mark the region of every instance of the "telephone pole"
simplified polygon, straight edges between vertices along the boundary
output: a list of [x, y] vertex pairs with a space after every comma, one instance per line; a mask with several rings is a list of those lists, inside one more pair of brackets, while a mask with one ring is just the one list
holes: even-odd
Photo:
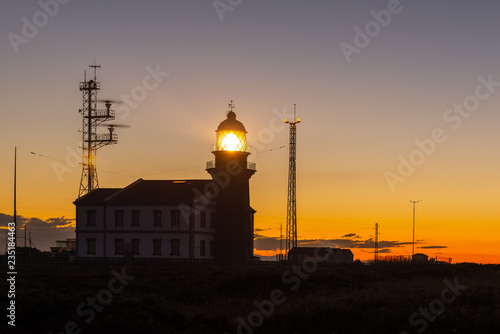
[[412, 262], [413, 260], [414, 255], [415, 239], [415, 204], [421, 202], [421, 200], [418, 200], [414, 201], [410, 200], [411, 203], [413, 203], [413, 234], [412, 251]]
[[283, 237], [282, 230], [282, 223], [280, 223], [280, 250], [279, 261], [282, 261], [283, 259], [283, 254], [282, 241]]
[[379, 242], [378, 237], [379, 233], [378, 228], [379, 230], [379, 225], [377, 222], [375, 225], [375, 247], [374, 262], [377, 263], [379, 259]]

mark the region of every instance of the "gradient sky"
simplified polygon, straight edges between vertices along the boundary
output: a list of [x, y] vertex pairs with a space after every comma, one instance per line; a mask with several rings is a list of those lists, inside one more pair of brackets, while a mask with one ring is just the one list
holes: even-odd
[[[500, 3], [492, 1], [443, 0], [439, 1], [375, 1], [222, 0], [218, 2], [237, 4], [219, 16], [212, 1], [72, 1], [59, 7], [45, 25], [38, 1], [5, 0], [0, 3], [0, 99], [1, 103], [0, 142], [0, 224], [5, 225], [13, 211], [13, 178], [14, 146], [18, 146], [18, 214], [27, 220], [36, 247], [46, 250], [57, 239], [74, 236], [72, 228], [81, 170], [73, 157], [80, 142], [82, 96], [78, 86], [94, 57], [102, 67], [97, 73], [101, 84], [100, 98], [121, 99], [142, 84], [148, 68], [170, 73], [145, 98], [127, 112], [120, 112], [118, 122], [131, 125], [130, 129], [118, 129], [119, 144], [100, 149], [96, 158], [100, 187], [124, 187], [139, 177], [147, 179], [209, 178], [203, 165], [212, 158], [211, 145], [215, 143], [215, 129], [224, 118], [229, 100], [234, 100], [237, 117], [247, 128], [250, 143], [254, 148], [250, 160], [257, 163], [257, 173], [251, 178], [251, 202], [256, 211], [256, 255], [273, 255], [279, 246], [280, 223], [285, 227], [288, 156], [288, 128], [282, 125], [282, 114], [289, 118], [296, 102], [299, 117], [297, 155], [298, 238], [305, 244], [351, 247], [356, 258], [365, 260], [373, 258], [374, 224], [379, 222], [382, 253], [410, 256], [412, 235], [412, 200], [423, 200], [417, 206], [416, 251], [460, 262], [500, 263], [500, 175], [500, 86], [489, 87], [493, 90], [461, 124], [444, 119], [460, 114], [446, 111], [455, 105], [472, 101], [481, 77], [500, 83]], [[437, 128], [447, 140], [436, 144], [409, 176], [391, 189], [386, 180], [387, 171], [397, 175], [400, 158], [419, 157], [417, 141], [429, 140]], [[347, 60], [340, 45], [355, 45], [356, 27], [364, 31], [368, 24], [372, 38]], [[23, 36], [25, 21], [33, 22], [34, 16], [42, 26], [15, 49], [8, 36]], [[395, 11], [386, 27], [376, 26], [371, 11], [387, 10], [388, 6]], [[55, 172], [54, 165], [65, 168], [63, 174]]]

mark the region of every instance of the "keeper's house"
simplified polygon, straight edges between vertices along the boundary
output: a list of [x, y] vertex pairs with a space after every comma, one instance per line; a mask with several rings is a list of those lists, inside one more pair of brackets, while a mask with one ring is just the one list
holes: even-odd
[[200, 203], [195, 214], [193, 202], [197, 193], [203, 194], [204, 188], [212, 180], [139, 180], [122, 189], [97, 189], [75, 200], [77, 220], [77, 257], [112, 258], [129, 257], [144, 258], [214, 259], [215, 215], [215, 204], [212, 200], [205, 205]]

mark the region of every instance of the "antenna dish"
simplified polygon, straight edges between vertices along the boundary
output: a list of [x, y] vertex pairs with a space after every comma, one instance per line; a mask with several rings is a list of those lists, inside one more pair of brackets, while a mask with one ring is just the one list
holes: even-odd
[[98, 99], [97, 102], [108, 104], [108, 103], [111, 104], [123, 104], [123, 101], [119, 100], [107, 99]]
[[99, 125], [100, 127], [117, 128], [130, 128], [131, 126], [126, 124], [122, 124], [108, 123], [104, 123]]

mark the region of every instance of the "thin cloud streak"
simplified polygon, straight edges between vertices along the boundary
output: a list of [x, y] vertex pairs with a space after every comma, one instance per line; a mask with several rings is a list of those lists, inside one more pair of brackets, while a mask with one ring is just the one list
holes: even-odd
[[[315, 247], [326, 247], [343, 248], [366, 249], [370, 249], [374, 248], [374, 244], [373, 237], [365, 240], [358, 240], [342, 238], [343, 239], [306, 239], [298, 240], [298, 246]], [[268, 237], [261, 235], [256, 235], [256, 238], [254, 242], [254, 247], [258, 250], [278, 250], [280, 247], [280, 239], [275, 237]], [[381, 250], [398, 247], [401, 247], [405, 245], [411, 245], [411, 242], [395, 241], [379, 241], [379, 249]], [[361, 236], [355, 236], [356, 239], [361, 239]]]

